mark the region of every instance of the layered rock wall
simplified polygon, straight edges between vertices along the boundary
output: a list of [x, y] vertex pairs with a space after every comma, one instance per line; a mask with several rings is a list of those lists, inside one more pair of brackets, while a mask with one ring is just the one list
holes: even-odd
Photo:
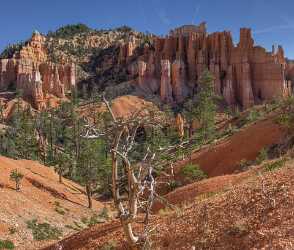
[[[197, 91], [197, 85], [201, 75], [205, 69], [209, 69], [215, 78], [214, 83], [215, 91], [218, 95], [223, 96], [228, 105], [239, 105], [244, 108], [248, 108], [254, 104], [280, 96], [288, 95], [291, 91], [291, 82], [288, 80], [294, 80], [294, 73], [293, 67], [288, 67], [284, 55], [283, 49], [279, 47], [270, 52], [259, 46], [255, 46], [250, 29], [244, 28], [240, 29], [240, 42], [235, 46], [232, 39], [231, 33], [227, 31], [207, 34], [205, 23], [203, 23], [199, 26], [184, 26], [174, 30], [165, 38], [155, 37], [153, 41], [153, 47], [148, 47], [144, 49], [144, 54], [138, 58], [139, 84], [140, 88], [152, 90], [155, 93], [160, 93], [162, 101], [170, 103], [182, 103], [187, 96], [192, 95]], [[291, 73], [291, 78], [287, 75]]]
[[65, 98], [65, 92], [73, 89], [76, 83], [75, 76], [76, 78], [75, 66], [74, 64], [66, 65], [61, 65], [48, 62], [47, 55], [44, 43], [46, 38], [37, 32], [35, 32], [32, 37], [30, 42], [10, 59], [4, 59], [0, 60], [0, 90], [6, 90], [11, 88], [15, 88], [22, 91], [23, 97], [29, 101], [36, 108], [40, 110], [46, 107], [48, 98], [53, 95], [59, 98]]

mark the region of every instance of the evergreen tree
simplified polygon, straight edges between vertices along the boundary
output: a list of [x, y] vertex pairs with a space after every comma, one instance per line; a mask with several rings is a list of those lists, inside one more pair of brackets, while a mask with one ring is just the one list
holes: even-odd
[[71, 163], [71, 159], [69, 155], [63, 152], [60, 152], [56, 154], [56, 164], [54, 168], [57, 173], [58, 173], [59, 177], [59, 183], [62, 183], [62, 177], [69, 171]]
[[77, 174], [79, 178], [81, 183], [85, 185], [87, 195], [88, 199], [88, 207], [92, 209], [92, 198], [93, 190], [100, 187], [108, 188], [108, 180], [110, 183], [111, 170], [111, 166], [108, 159], [107, 159], [105, 154], [106, 146], [103, 140], [83, 140], [81, 149], [80, 156], [77, 163]]
[[189, 121], [190, 125], [189, 133], [191, 137], [193, 133], [192, 130], [192, 125], [194, 121], [198, 121], [200, 125], [200, 132], [203, 138], [207, 138], [213, 136], [215, 128], [215, 117], [217, 109], [216, 101], [217, 97], [214, 92], [213, 81], [214, 83], [214, 78], [212, 74], [206, 69], [199, 80], [198, 86], [197, 93], [191, 100], [186, 103], [184, 107], [185, 109], [185, 118]]
[[198, 119], [200, 122], [202, 131], [205, 137], [209, 136], [210, 134], [214, 132], [215, 119], [216, 111], [217, 107], [215, 102], [216, 98], [216, 96], [214, 92], [214, 85], [213, 87], [214, 78], [212, 74], [207, 70], [205, 70], [200, 78], [198, 92], [196, 96], [197, 102], [196, 112]]
[[1, 153], [9, 157], [15, 158], [19, 158], [32, 159], [37, 160], [39, 155], [38, 141], [36, 135], [36, 123], [34, 118], [31, 113], [31, 110], [28, 109], [21, 112], [21, 107], [13, 113], [11, 121], [9, 123], [4, 135], [2, 135], [3, 141], [1, 145]]

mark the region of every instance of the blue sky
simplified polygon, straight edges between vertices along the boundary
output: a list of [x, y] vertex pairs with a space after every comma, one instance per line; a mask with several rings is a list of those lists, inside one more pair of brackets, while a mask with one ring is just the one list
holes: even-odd
[[148, 31], [160, 35], [166, 34], [171, 28], [185, 24], [196, 24], [206, 20], [209, 32], [227, 30], [232, 32], [235, 42], [239, 41], [239, 27], [251, 27], [253, 31], [256, 43], [270, 49], [272, 44], [281, 44], [284, 48], [288, 57], [294, 59], [294, 17], [293, 13], [294, 5], [294, 0], [179, 0], [76, 0], [2, 0], [1, 7], [0, 21], [1, 25], [0, 34], [0, 50], [10, 43], [27, 39], [35, 28], [45, 34], [48, 30], [54, 30], [62, 25], [82, 22], [93, 28], [109, 28], [127, 25], [132, 27], [140, 31]]

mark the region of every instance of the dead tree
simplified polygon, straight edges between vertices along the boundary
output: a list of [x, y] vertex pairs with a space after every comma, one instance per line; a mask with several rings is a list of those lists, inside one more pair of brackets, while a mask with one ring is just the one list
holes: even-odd
[[[103, 100], [112, 118], [111, 124], [100, 130], [88, 124], [83, 135], [84, 138], [92, 139], [104, 137], [110, 142], [111, 147], [110, 151], [112, 160], [112, 190], [114, 202], [116, 208], [123, 228], [124, 233], [131, 248], [136, 249], [137, 247], [148, 243], [148, 236], [150, 231], [149, 224], [149, 220], [151, 209], [154, 199], [159, 197], [155, 192], [156, 181], [153, 175], [155, 155], [148, 147], [144, 156], [141, 161], [135, 163], [131, 162], [130, 155], [136, 144], [136, 136], [139, 128], [146, 127], [154, 127], [160, 124], [153, 115], [146, 115], [146, 109], [143, 115], [139, 112], [126, 119], [120, 119], [116, 118], [107, 100], [103, 96]], [[144, 225], [143, 230], [135, 233], [133, 226], [139, 219], [141, 219]], [[138, 218], [139, 213], [143, 214], [143, 218]]]

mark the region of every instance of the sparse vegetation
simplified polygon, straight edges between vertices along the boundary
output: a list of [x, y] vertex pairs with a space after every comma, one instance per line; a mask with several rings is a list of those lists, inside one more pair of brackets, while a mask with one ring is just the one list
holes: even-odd
[[255, 161], [257, 165], [261, 164], [262, 162], [268, 159], [268, 154], [266, 149], [264, 147], [260, 152]]
[[61, 215], [65, 215], [66, 213], [66, 212], [63, 208], [59, 207], [55, 207], [55, 211], [59, 214]]
[[273, 171], [279, 169], [285, 165], [286, 161], [287, 160], [283, 158], [278, 160], [277, 160], [273, 162], [267, 163], [264, 165], [265, 170], [268, 171]]
[[82, 223], [88, 226], [89, 227], [93, 226], [97, 224], [105, 222], [109, 217], [108, 210], [105, 206], [100, 212], [99, 214], [93, 214], [90, 218], [84, 217], [81, 219]]
[[12, 241], [6, 240], [1, 240], [0, 238], [0, 250], [9, 249], [14, 249], [15, 247]]
[[87, 33], [92, 31], [94, 30], [90, 28], [84, 24], [80, 23], [79, 24], [69, 25], [68, 25], [61, 27], [54, 32], [50, 31], [47, 33], [48, 37], [54, 37], [65, 38], [69, 38], [75, 35], [80, 34]]
[[44, 240], [48, 240], [59, 239], [62, 235], [62, 230], [56, 227], [51, 225], [48, 223], [37, 223], [39, 222], [35, 219], [34, 219], [30, 221], [27, 221], [27, 227], [32, 230], [32, 232], [34, 239], [35, 240], [39, 241]]
[[70, 209], [65, 208], [64, 209], [58, 201], [55, 201], [54, 203], [55, 207], [55, 211], [61, 215], [65, 215], [69, 210]]
[[21, 43], [18, 43], [10, 45], [7, 46], [0, 55], [0, 59], [12, 58], [14, 54], [20, 51], [25, 44], [24, 42], [19, 42]]
[[169, 187], [171, 191], [175, 190], [177, 188], [182, 186], [182, 183], [181, 182], [176, 180], [173, 180], [169, 182]]
[[199, 181], [204, 179], [207, 178], [207, 174], [206, 174], [200, 169], [199, 165], [193, 164], [189, 164], [187, 165], [181, 169], [181, 174], [185, 176], [189, 181]]
[[15, 182], [15, 187], [16, 191], [20, 191], [20, 186], [22, 178], [23, 180], [24, 175], [16, 169], [15, 169], [11, 171], [10, 175], [10, 179]]
[[290, 134], [293, 134], [294, 132], [294, 96], [292, 95], [287, 98], [283, 100], [280, 104], [281, 110], [280, 114], [277, 119], [277, 122], [283, 126], [285, 126], [288, 130]]

